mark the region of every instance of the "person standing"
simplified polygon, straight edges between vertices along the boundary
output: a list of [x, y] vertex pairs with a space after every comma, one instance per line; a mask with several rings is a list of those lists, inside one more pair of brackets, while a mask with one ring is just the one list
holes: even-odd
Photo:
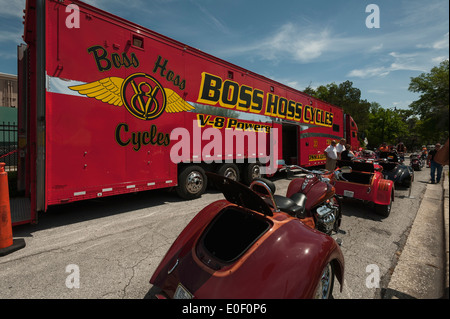
[[400, 142], [397, 146], [396, 148], [401, 161], [402, 162], [404, 161], [405, 153], [407, 152], [407, 148], [406, 147], [403, 143], [404, 142]]
[[425, 145], [423, 145], [422, 148], [421, 158], [422, 160], [426, 160], [428, 156], [428, 151]]
[[382, 152], [388, 152], [389, 150], [389, 149], [386, 142], [383, 142], [379, 147], [379, 151]]
[[429, 160], [430, 164], [430, 166], [431, 184], [439, 183], [441, 178], [443, 167], [443, 166], [434, 160], [434, 158], [436, 154], [440, 149], [441, 148], [441, 144], [440, 143], [436, 143], [435, 148], [429, 152], [429, 154], [427, 160]]
[[443, 147], [435, 154], [434, 161], [444, 166], [447, 165], [449, 165], [449, 139], [447, 139], [447, 140]]
[[332, 140], [330, 145], [325, 149], [326, 163], [326, 167], [325, 165], [326, 170], [330, 171], [334, 171], [334, 170], [336, 166], [337, 154], [336, 145], [336, 141]]
[[337, 159], [340, 160], [341, 158], [341, 156], [342, 152], [346, 150], [345, 145], [346, 141], [343, 137], [339, 142], [340, 143], [336, 145]]
[[355, 154], [353, 153], [351, 149], [351, 145], [349, 144], [348, 144], [344, 147], [346, 148], [341, 154], [341, 160], [345, 160], [349, 161], [355, 158]]

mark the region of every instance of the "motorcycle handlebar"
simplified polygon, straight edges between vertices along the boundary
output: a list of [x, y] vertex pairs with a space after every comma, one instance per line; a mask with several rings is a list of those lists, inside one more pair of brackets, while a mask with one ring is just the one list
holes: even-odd
[[328, 171], [310, 170], [309, 170], [300, 166], [296, 165], [286, 165], [282, 168], [286, 170], [298, 169], [305, 172], [310, 174], [319, 175], [329, 174], [332, 173]]
[[[284, 165], [283, 169], [286, 170], [298, 169], [309, 174], [312, 174], [317, 176], [320, 178], [324, 178], [323, 175], [328, 175], [332, 173], [336, 176], [336, 179], [340, 180], [338, 179], [347, 180], [343, 177], [342, 172], [340, 167], [336, 168], [333, 172], [327, 171], [309, 170], [300, 166], [296, 165]], [[351, 167], [345, 167], [346, 171], [345, 172], [351, 172]], [[350, 171], [347, 170], [350, 169]]]
[[299, 169], [306, 172], [311, 173], [310, 171], [300, 166], [296, 165], [285, 165], [285, 168], [288, 169], [292, 170], [293, 169]]

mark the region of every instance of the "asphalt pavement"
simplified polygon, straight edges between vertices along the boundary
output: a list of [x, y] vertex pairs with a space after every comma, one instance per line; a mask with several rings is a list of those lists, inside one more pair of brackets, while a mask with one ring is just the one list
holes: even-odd
[[427, 184], [425, 193], [403, 250], [400, 255], [387, 289], [384, 294], [384, 299], [432, 299], [449, 298], [449, 167], [444, 165], [443, 176], [439, 184]]
[[[42, 218], [42, 226], [40, 231], [34, 231], [33, 227], [25, 225], [13, 230], [15, 236], [26, 237], [27, 244], [26, 248], [0, 258], [0, 298], [36, 298], [40, 299], [53, 298], [142, 298], [142, 291], [148, 291], [149, 267], [158, 263], [180, 231], [192, 216], [191, 212], [184, 211], [186, 203], [160, 192], [149, 198], [137, 196], [130, 201], [131, 196], [111, 198], [109, 206], [102, 201], [91, 200], [90, 204], [96, 213], [84, 211], [83, 203], [77, 203]], [[448, 218], [449, 212], [449, 167], [445, 166], [440, 184], [427, 184], [416, 215], [406, 235], [407, 239], [401, 250], [396, 253], [398, 258], [387, 286], [382, 287], [381, 299], [431, 299], [448, 298], [449, 276]], [[67, 280], [76, 271], [68, 266], [79, 266], [82, 282], [80, 289], [68, 289]], [[198, 211], [205, 206], [203, 201], [193, 201], [189, 203], [191, 211]], [[209, 202], [222, 198], [221, 194], [212, 193], [205, 196]], [[105, 288], [100, 294], [94, 287], [99, 286], [100, 279]], [[429, 174], [429, 168], [424, 168], [422, 175]], [[413, 194], [419, 197], [417, 190]], [[183, 216], [186, 218], [173, 218]]]

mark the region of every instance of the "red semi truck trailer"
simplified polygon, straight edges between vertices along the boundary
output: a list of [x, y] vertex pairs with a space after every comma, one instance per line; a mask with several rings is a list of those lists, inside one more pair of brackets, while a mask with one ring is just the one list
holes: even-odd
[[345, 137], [356, 148], [358, 128], [350, 116], [344, 114], [342, 109], [155, 32], [79, 1], [49, 0], [26, 0], [23, 43], [18, 49], [19, 107], [19, 145], [18, 184], [29, 198], [30, 213], [19, 219], [13, 217], [13, 225], [36, 221], [38, 212], [45, 212], [49, 206], [105, 196], [172, 187], [184, 198], [197, 198], [204, 192], [207, 183], [205, 171], [213, 171], [247, 182], [271, 166], [277, 168], [278, 160], [284, 159], [286, 163], [304, 166], [316, 166], [325, 164], [324, 150], [331, 140]]

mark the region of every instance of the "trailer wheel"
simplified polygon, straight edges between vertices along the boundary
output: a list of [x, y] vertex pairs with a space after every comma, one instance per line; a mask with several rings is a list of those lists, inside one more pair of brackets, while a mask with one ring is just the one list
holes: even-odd
[[207, 178], [204, 169], [199, 166], [194, 165], [190, 165], [181, 170], [178, 176], [178, 186], [176, 187], [176, 191], [179, 196], [184, 199], [192, 199], [199, 198], [205, 191], [207, 184]]
[[260, 165], [257, 163], [250, 163], [244, 167], [243, 173], [243, 177], [242, 178], [244, 183], [248, 185], [255, 179], [260, 178], [261, 176], [261, 172]]
[[218, 170], [218, 174], [220, 175], [228, 178], [235, 181], [239, 181], [240, 179], [239, 169], [238, 169], [237, 165], [232, 163], [228, 163], [221, 166], [220, 167]]

